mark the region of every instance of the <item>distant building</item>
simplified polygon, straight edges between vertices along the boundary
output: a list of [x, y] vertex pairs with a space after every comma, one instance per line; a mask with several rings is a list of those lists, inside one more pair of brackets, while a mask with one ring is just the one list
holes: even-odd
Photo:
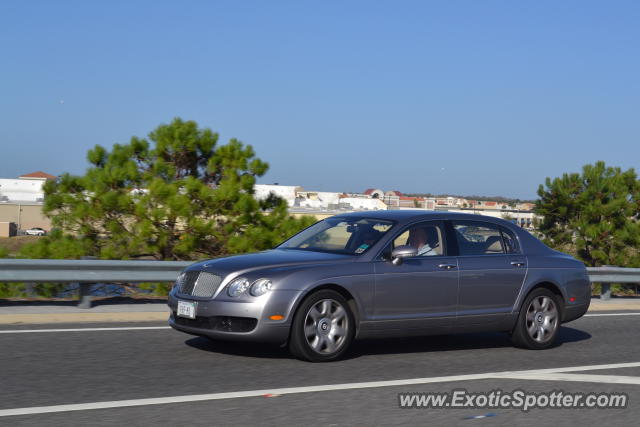
[[499, 209], [498, 204], [498, 202], [486, 201], [487, 200], [482, 200], [478, 202], [478, 208], [491, 209]]
[[385, 204], [386, 204], [390, 207], [399, 207], [400, 205], [400, 196], [402, 196], [402, 193], [396, 190], [391, 190], [393, 191], [389, 191], [385, 192], [383, 200]]
[[402, 208], [425, 208], [425, 199], [420, 197], [399, 196], [398, 201], [398, 206]]
[[35, 172], [19, 176], [18, 179], [33, 180], [53, 180], [57, 179], [57, 177], [53, 175], [41, 171], [37, 171]]
[[340, 203], [341, 193], [335, 192], [300, 191], [297, 191], [294, 207], [295, 206], [307, 208], [332, 209], [337, 209]]
[[255, 194], [255, 198], [259, 200], [263, 200], [268, 198], [271, 193], [282, 198], [286, 201], [289, 207], [291, 207], [295, 205], [296, 198], [299, 191], [304, 191], [303, 187], [295, 186], [288, 186], [275, 184], [271, 185], [265, 184], [256, 184], [254, 187]]
[[435, 210], [436, 204], [436, 199], [432, 197], [430, 197], [424, 199], [424, 209], [431, 210]]
[[8, 224], [4, 227], [9, 231], [13, 227], [17, 230], [27, 229], [33, 227], [40, 227], [46, 230], [50, 230], [51, 226], [50, 220], [43, 215], [42, 210], [42, 204], [44, 200], [43, 184], [48, 180], [56, 179], [56, 177], [44, 172], [39, 171], [23, 175], [15, 179], [0, 179], [0, 222]]
[[514, 206], [505, 201], [491, 201], [475, 200], [452, 196], [430, 197], [418, 197], [406, 196], [397, 190], [384, 191], [378, 188], [369, 188], [361, 193], [346, 193], [311, 191], [295, 186], [265, 185], [256, 185], [256, 198], [266, 198], [271, 192], [285, 199], [289, 205], [294, 215], [314, 215], [319, 218], [324, 218], [345, 211], [400, 209], [416, 209], [456, 211], [503, 218], [511, 221], [524, 228], [532, 228], [536, 217], [532, 211], [535, 204], [531, 203], [521, 203]]
[[383, 199], [385, 194], [382, 190], [378, 189], [370, 188], [366, 190], [365, 190], [363, 194], [372, 198], [379, 199]]
[[383, 201], [377, 198], [344, 197], [341, 197], [339, 205], [340, 209], [355, 210], [387, 210], [387, 205]]
[[56, 177], [44, 172], [39, 171], [33, 173], [22, 175], [16, 179], [0, 179], [0, 202], [7, 203], [18, 203], [22, 202], [29, 203], [42, 203], [44, 199], [43, 185], [47, 180], [56, 179]]
[[516, 205], [516, 209], [524, 211], [532, 211], [535, 207], [535, 203], [525, 202], [523, 203], [519, 203]]

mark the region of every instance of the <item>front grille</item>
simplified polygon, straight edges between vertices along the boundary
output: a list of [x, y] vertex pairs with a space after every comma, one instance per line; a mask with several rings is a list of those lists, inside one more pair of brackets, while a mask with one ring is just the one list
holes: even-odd
[[200, 273], [199, 271], [188, 271], [180, 275], [179, 279], [179, 293], [187, 295], [191, 295], [195, 285], [197, 279]]
[[209, 273], [205, 272], [201, 272], [198, 277], [196, 281], [195, 286], [192, 293], [193, 296], [204, 297], [212, 297], [217, 290], [222, 281], [222, 277]]
[[188, 271], [180, 275], [178, 282], [178, 290], [180, 294], [201, 297], [212, 298], [223, 280], [221, 277], [211, 273], [196, 271]]
[[174, 315], [174, 320], [177, 325], [196, 328], [218, 330], [216, 331], [233, 332], [249, 332], [256, 328], [257, 323], [257, 319], [253, 318], [226, 316], [214, 316], [208, 317], [198, 316], [194, 319], [185, 318]]

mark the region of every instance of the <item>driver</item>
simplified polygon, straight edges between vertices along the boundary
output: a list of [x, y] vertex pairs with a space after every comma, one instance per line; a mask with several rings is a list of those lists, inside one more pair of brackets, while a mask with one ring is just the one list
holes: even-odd
[[436, 249], [439, 245], [439, 240], [437, 231], [435, 227], [432, 226], [428, 227], [422, 227], [411, 229], [409, 235], [407, 242], [407, 244], [417, 248], [417, 256], [431, 256], [438, 255]]

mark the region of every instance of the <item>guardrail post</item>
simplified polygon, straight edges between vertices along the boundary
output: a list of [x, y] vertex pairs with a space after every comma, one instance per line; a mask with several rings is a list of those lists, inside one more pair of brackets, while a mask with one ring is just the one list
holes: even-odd
[[92, 306], [91, 289], [92, 283], [79, 283], [79, 297], [78, 308], [83, 309], [90, 309]]
[[601, 283], [601, 288], [600, 299], [603, 300], [608, 300], [611, 298], [611, 294], [610, 283]]
[[25, 289], [25, 293], [28, 298], [32, 298], [37, 296], [36, 293], [35, 286], [36, 288], [36, 283], [32, 282], [26, 282], [24, 283]]
[[[92, 284], [90, 283], [79, 283], [79, 299], [78, 308], [83, 309], [90, 309], [92, 306], [91, 288]], [[84, 260], [95, 260], [99, 258], [93, 256], [82, 256], [81, 259]]]

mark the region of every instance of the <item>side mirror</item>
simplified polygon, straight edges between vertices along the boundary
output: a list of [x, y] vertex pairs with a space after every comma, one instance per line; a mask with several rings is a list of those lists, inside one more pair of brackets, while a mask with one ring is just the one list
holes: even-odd
[[408, 245], [402, 245], [397, 247], [392, 251], [391, 256], [391, 261], [394, 265], [398, 265], [402, 264], [402, 258], [408, 258], [417, 256], [417, 250], [414, 246]]

